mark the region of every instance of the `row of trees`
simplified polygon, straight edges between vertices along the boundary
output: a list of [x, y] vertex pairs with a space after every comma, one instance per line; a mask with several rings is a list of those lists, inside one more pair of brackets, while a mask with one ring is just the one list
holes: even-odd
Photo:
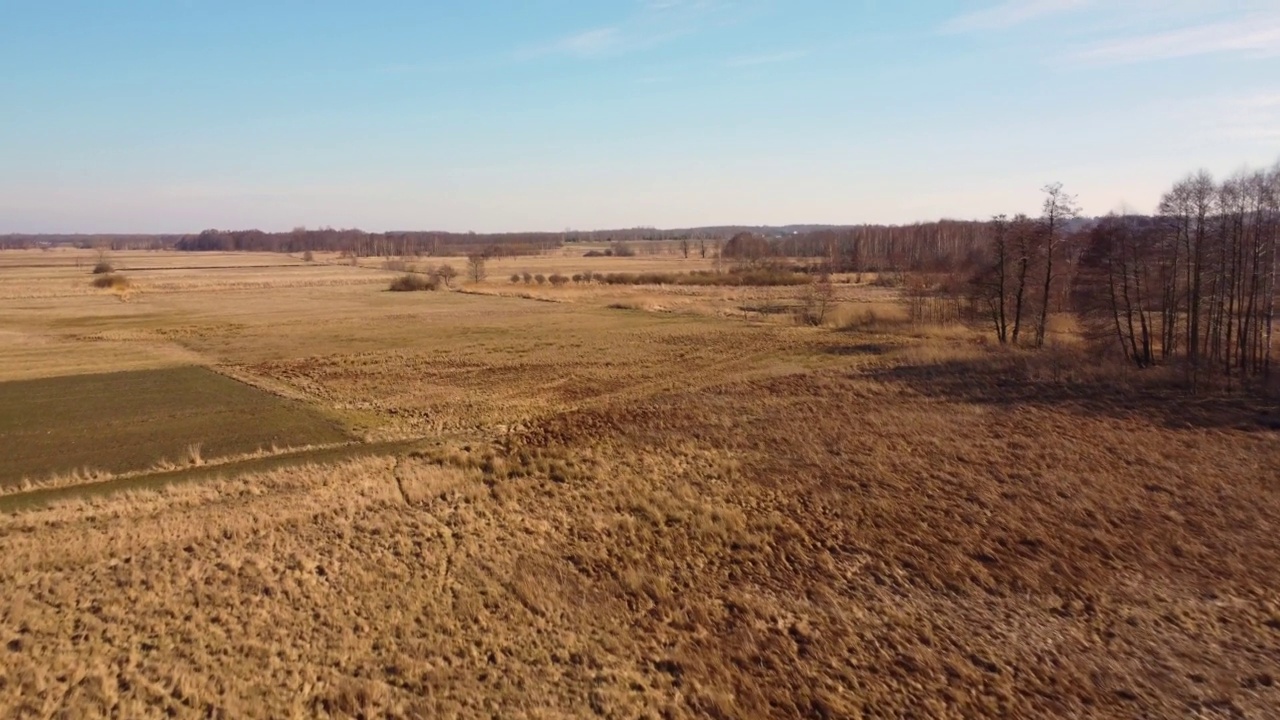
[[836, 272], [877, 272], [894, 271], [941, 272], [979, 265], [989, 240], [986, 222], [943, 220], [942, 221], [898, 226], [868, 225], [839, 228], [825, 228], [770, 238], [754, 232], [740, 232], [731, 237], [722, 250], [723, 257], [750, 263], [764, 262], [771, 258], [811, 258], [824, 270]]
[[174, 243], [175, 249], [187, 251], [261, 251], [295, 253], [304, 252], [335, 252], [354, 257], [397, 257], [483, 254], [489, 257], [535, 255], [561, 246], [562, 238], [560, 233], [521, 233], [489, 234], [430, 232], [400, 232], [370, 233], [357, 229], [316, 229], [296, 228], [290, 232], [270, 233], [259, 230], [206, 230], [198, 234], [183, 236]]
[[[899, 226], [861, 226], [841, 228], [825, 228], [770, 235], [744, 229], [720, 236], [718, 228], [658, 232], [647, 229], [593, 233], [638, 253], [676, 252], [685, 257], [720, 257], [722, 244], [724, 258], [755, 262], [770, 258], [811, 258], [830, 271], [933, 271], [975, 261], [984, 242], [984, 222], [945, 221]], [[403, 232], [367, 233], [357, 229], [298, 229], [285, 233], [269, 233], [258, 230], [208, 230], [176, 240], [176, 249], [196, 251], [269, 251], [280, 252], [329, 251], [364, 257], [466, 255], [481, 253], [491, 257], [533, 255], [590, 237], [583, 234], [557, 233], [515, 233], [483, 235], [434, 232]]]
[[106, 234], [0, 234], [0, 250], [49, 249], [55, 246], [69, 246], [84, 249], [106, 249], [118, 251], [129, 250], [155, 250], [172, 247], [181, 239], [182, 235]]
[[[985, 243], [977, 267], [967, 272], [967, 301], [972, 314], [984, 319], [1000, 343], [1044, 345], [1050, 312], [1072, 312], [1096, 345], [1141, 368], [1177, 362], [1193, 387], [1207, 381], [1270, 377], [1280, 244], [1280, 163], [1275, 169], [1241, 172], [1219, 183], [1203, 170], [1178, 182], [1162, 198], [1156, 216], [1112, 215], [1080, 228], [1075, 200], [1058, 185], [1047, 186], [1040, 218], [996, 216], [984, 228]], [[958, 292], [955, 283], [941, 282], [939, 291]]]
[[975, 262], [985, 242], [985, 222], [947, 220], [901, 226], [866, 225], [845, 227], [747, 228], [723, 227], [660, 231], [650, 228], [589, 232], [484, 234], [432, 232], [401, 232], [369, 233], [358, 229], [298, 228], [288, 232], [210, 229], [196, 234], [172, 236], [0, 236], [0, 247], [35, 247], [42, 243], [76, 242], [86, 247], [108, 246], [114, 249], [155, 249], [167, 246], [186, 251], [336, 252], [355, 257], [405, 257], [484, 254], [490, 257], [532, 255], [562, 247], [565, 243], [609, 241], [614, 248], [628, 248], [634, 254], [676, 253], [684, 257], [715, 258], [723, 258], [755, 264], [778, 258], [808, 258], [827, 271], [937, 271]]

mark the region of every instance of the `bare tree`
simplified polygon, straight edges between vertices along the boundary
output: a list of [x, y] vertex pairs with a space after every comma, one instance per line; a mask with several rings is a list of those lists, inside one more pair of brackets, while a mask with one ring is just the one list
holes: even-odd
[[470, 280], [474, 283], [481, 283], [486, 277], [486, 256], [480, 253], [473, 253], [467, 257], [467, 274]]
[[1012, 245], [1010, 223], [1006, 215], [996, 215], [990, 221], [991, 258], [985, 266], [981, 267], [971, 280], [975, 293], [974, 300], [977, 305], [985, 309], [995, 330], [998, 341], [1002, 344], [1007, 344], [1009, 337], [1009, 308], [1012, 285], [1011, 278], [1014, 251]]
[[1106, 345], [1109, 337], [1114, 339], [1126, 359], [1143, 369], [1156, 361], [1154, 326], [1150, 308], [1158, 301], [1158, 283], [1152, 282], [1153, 258], [1159, 242], [1155, 229], [1141, 224], [1137, 218], [1109, 216], [1090, 231], [1080, 262], [1081, 270], [1074, 279], [1074, 305], [1087, 333], [1095, 342]]
[[823, 272], [816, 280], [809, 285], [804, 296], [804, 309], [801, 315], [802, 321], [812, 326], [821, 326], [835, 300], [835, 288], [829, 273]]
[[1011, 223], [1010, 232], [1016, 255], [1014, 266], [1013, 324], [1010, 339], [1013, 345], [1018, 344], [1027, 303], [1026, 293], [1030, 277], [1031, 259], [1038, 243], [1039, 232], [1036, 223], [1024, 214], [1018, 214]]
[[1075, 197], [1064, 192], [1061, 183], [1051, 183], [1042, 189], [1046, 196], [1043, 205], [1041, 220], [1044, 236], [1044, 276], [1041, 296], [1040, 313], [1036, 328], [1035, 344], [1037, 348], [1044, 346], [1054, 275], [1054, 264], [1055, 252], [1065, 231], [1064, 226], [1068, 220], [1078, 217], [1079, 211]]

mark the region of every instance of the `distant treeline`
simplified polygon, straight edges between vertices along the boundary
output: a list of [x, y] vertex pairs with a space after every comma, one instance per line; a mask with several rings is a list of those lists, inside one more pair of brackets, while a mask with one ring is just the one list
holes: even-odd
[[943, 220], [901, 226], [869, 225], [799, 231], [772, 237], [746, 231], [735, 234], [721, 249], [722, 257], [749, 262], [764, 261], [770, 258], [811, 258], [827, 269], [838, 272], [885, 271], [941, 272], [960, 267], [975, 267], [983, 261], [990, 243], [990, 222]]
[[753, 261], [771, 257], [820, 258], [837, 271], [934, 270], [970, 261], [982, 254], [987, 222], [945, 221], [899, 226], [806, 226], [762, 227], [728, 226], [667, 230], [645, 228], [547, 233], [501, 233], [489, 234], [410, 231], [371, 233], [356, 229], [296, 229], [286, 232], [211, 229], [188, 235], [0, 235], [0, 248], [30, 248], [61, 244], [118, 250], [171, 248], [183, 251], [339, 252], [347, 255], [380, 257], [462, 255], [512, 256], [536, 254], [568, 244], [612, 242], [646, 246], [649, 242], [688, 249], [692, 244], [703, 258], [720, 250], [725, 258]]
[[114, 250], [150, 250], [171, 248], [184, 236], [173, 234], [26, 234], [0, 235], [0, 249], [31, 249], [56, 246], [67, 246], [85, 248], [102, 248]]
[[440, 232], [400, 232], [370, 233], [357, 229], [298, 229], [287, 232], [270, 233], [258, 230], [225, 231], [221, 230], [206, 230], [196, 235], [184, 236], [175, 243], [175, 249], [185, 251], [262, 251], [292, 253], [307, 252], [336, 252], [348, 255], [371, 257], [459, 255], [480, 254], [491, 256], [532, 255], [561, 246], [563, 239], [560, 233], [463, 234]]

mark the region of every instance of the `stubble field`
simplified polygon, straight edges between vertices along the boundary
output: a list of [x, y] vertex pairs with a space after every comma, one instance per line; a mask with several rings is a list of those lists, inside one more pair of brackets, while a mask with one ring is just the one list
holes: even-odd
[[[214, 471], [161, 489], [110, 494], [111, 479], [41, 503], [37, 487], [0, 520], [0, 715], [19, 717], [1272, 717], [1280, 703], [1280, 449], [1274, 407], [1253, 398], [1196, 401], [1110, 380], [1064, 375], [1038, 360], [985, 347], [963, 330], [909, 327], [885, 289], [840, 282], [832, 327], [802, 327], [754, 308], [798, 302], [798, 288], [513, 287], [500, 272], [467, 292], [385, 293], [392, 271], [260, 254], [121, 253], [133, 290], [123, 294], [89, 288], [90, 252], [0, 253], [0, 392], [30, 403], [22, 382], [81, 384], [89, 374], [127, 370], [209, 374], [322, 422], [369, 451], [358, 456], [295, 452], [268, 469]], [[685, 267], [683, 258], [549, 258], [525, 261], [559, 273], [596, 259], [598, 271], [630, 271], [643, 262]], [[51, 436], [70, 425], [36, 413], [8, 419], [19, 430], [45, 423]], [[178, 441], [222, 448], [214, 421], [207, 438]]]

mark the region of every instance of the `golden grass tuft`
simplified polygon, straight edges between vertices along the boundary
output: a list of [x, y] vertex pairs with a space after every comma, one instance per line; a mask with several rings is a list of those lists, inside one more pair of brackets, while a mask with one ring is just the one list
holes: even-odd
[[186, 460], [188, 465], [197, 467], [204, 465], [204, 459], [202, 456], [202, 443], [194, 443], [189, 445], [186, 450]]

